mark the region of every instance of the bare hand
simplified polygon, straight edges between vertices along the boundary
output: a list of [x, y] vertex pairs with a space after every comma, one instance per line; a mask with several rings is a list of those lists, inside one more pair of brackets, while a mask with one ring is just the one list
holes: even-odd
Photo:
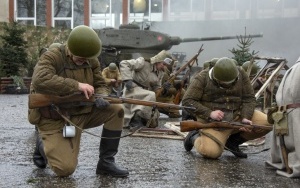
[[94, 87], [90, 85], [85, 83], [80, 83], [79, 81], [78, 90], [82, 92], [83, 92], [86, 98], [89, 99], [94, 93]]
[[214, 120], [221, 121], [224, 117], [224, 112], [223, 112], [220, 110], [214, 110], [216, 111], [212, 111], [210, 115], [210, 118]]
[[[243, 118], [242, 121], [243, 125], [244, 124], [252, 125], [252, 121], [245, 118]], [[245, 127], [242, 127], [238, 130], [246, 132], [250, 132], [253, 130]]]

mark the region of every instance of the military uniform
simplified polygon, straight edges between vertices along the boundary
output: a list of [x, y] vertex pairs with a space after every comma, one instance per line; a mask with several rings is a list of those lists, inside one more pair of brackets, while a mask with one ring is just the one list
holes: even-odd
[[[142, 57], [138, 57], [140, 58], [128, 60], [124, 60], [120, 62], [120, 72], [123, 80], [133, 80], [133, 89], [129, 92], [125, 87], [124, 91], [123, 96], [127, 98], [130, 98], [155, 102], [156, 100], [155, 91], [161, 87], [161, 81], [163, 77], [163, 71], [158, 71], [155, 66], [155, 64], [150, 63], [150, 60], [146, 60]], [[140, 105], [128, 104], [124, 104], [125, 110], [125, 117], [124, 115], [125, 121], [124, 126], [128, 128], [131, 118], [134, 116], [135, 112], [140, 111], [140, 116], [146, 120], [154, 119], [155, 122], [159, 118], [159, 114], [158, 110], [155, 110], [152, 115], [152, 107]]]
[[[175, 104], [174, 101], [179, 89], [182, 91], [178, 94], [180, 94], [180, 98], [181, 100], [184, 94], [184, 89], [180, 88], [178, 88], [178, 91], [174, 86], [174, 84], [172, 84], [171, 88], [163, 95], [158, 96], [156, 99], [157, 102], [167, 103], [171, 104]], [[181, 117], [179, 110], [170, 108], [158, 108], [158, 110], [162, 113], [167, 115], [171, 118], [176, 118]], [[166, 66], [165, 68], [164, 75], [162, 81], [162, 83], [165, 83], [170, 77], [171, 72], [170, 71]], [[180, 82], [179, 84], [181, 84]]]
[[[100, 70], [100, 65], [97, 59], [92, 59], [80, 66], [78, 66], [71, 61], [71, 55], [64, 44], [62, 47], [47, 51], [41, 58], [37, 64], [32, 79], [32, 83], [31, 92], [55, 95], [67, 95], [78, 92], [78, 81], [95, 86], [95, 93], [102, 94], [108, 94], [108, 89], [101, 75]], [[76, 135], [72, 138], [63, 138], [62, 129], [66, 122], [63, 119], [49, 116], [40, 113], [42, 109], [35, 109], [30, 110], [29, 121], [33, 124], [37, 125], [38, 129], [43, 141], [45, 153], [50, 167], [58, 176], [67, 176], [73, 173], [77, 165], [81, 134], [81, 130], [76, 130]], [[69, 109], [64, 109], [67, 113], [73, 123], [83, 129], [93, 128], [99, 126], [104, 123], [104, 128], [110, 130], [122, 130], [124, 113], [122, 105], [117, 104], [115, 105], [111, 105], [104, 110], [99, 109], [94, 106], [87, 106], [73, 107]], [[50, 108], [43, 110], [51, 110]]]
[[[111, 70], [109, 69], [111, 68], [107, 67], [103, 69], [102, 74], [102, 75], [105, 80], [105, 81], [109, 87], [109, 93], [112, 93], [113, 92], [113, 88], [120, 88], [118, 87], [122, 84], [120, 83], [122, 80], [121, 75], [118, 68], [116, 66], [116, 70]], [[117, 81], [115, 82], [111, 82], [111, 79], [115, 79]]]
[[[205, 69], [196, 75], [188, 87], [182, 101], [182, 105], [187, 106], [193, 106], [197, 109], [195, 111], [189, 110], [187, 111], [197, 118], [197, 121], [204, 123], [211, 121], [210, 116], [211, 112], [215, 110], [220, 110], [226, 113], [223, 120], [230, 121], [238, 121], [246, 118], [252, 120], [253, 124], [257, 124], [269, 126], [266, 115], [261, 112], [254, 110], [256, 105], [253, 88], [251, 86], [249, 78], [241, 68], [238, 68], [238, 77], [232, 87], [228, 88], [224, 88], [219, 86], [212, 77], [212, 69]], [[220, 157], [224, 149], [224, 146], [229, 136], [238, 132], [236, 130], [228, 129], [220, 130], [222, 129], [204, 129], [200, 130], [200, 136], [194, 140], [194, 146], [199, 153], [208, 158], [216, 158]], [[246, 140], [258, 138], [266, 134], [268, 132], [264, 130], [259, 130], [250, 133], [246, 132], [241, 132], [240, 135]], [[222, 145], [216, 142], [211, 138], [206, 135], [211, 135], [219, 141]]]
[[[292, 171], [290, 174], [285, 171], [285, 165], [281, 149], [282, 150], [279, 138], [274, 131], [272, 132], [271, 143], [271, 152], [270, 159], [268, 159], [267, 164], [268, 164], [275, 168], [277, 174], [287, 177], [294, 178], [300, 178], [300, 141], [299, 137], [300, 133], [300, 128], [299, 124], [300, 120], [300, 109], [298, 104], [298, 107], [292, 108], [287, 109], [287, 116], [288, 134], [282, 136], [283, 137], [287, 151], [288, 164]], [[278, 90], [276, 94], [276, 101], [278, 106], [293, 104], [300, 102], [300, 84], [299, 86], [300, 78], [299, 72], [300, 70], [300, 57], [295, 64], [286, 72], [279, 86]], [[276, 129], [276, 126], [273, 127]]]

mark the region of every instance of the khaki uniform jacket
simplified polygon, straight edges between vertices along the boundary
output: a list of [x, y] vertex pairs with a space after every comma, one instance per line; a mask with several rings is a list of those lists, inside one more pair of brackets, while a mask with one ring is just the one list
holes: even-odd
[[[89, 84], [95, 87], [95, 93], [100, 94], [108, 94], [108, 88], [101, 74], [100, 65], [99, 61], [96, 59], [91, 59], [87, 61], [87, 62], [80, 66], [76, 65], [71, 59], [71, 55], [66, 46], [62, 44], [60, 48], [55, 48], [44, 53], [40, 58], [34, 69], [34, 72], [32, 78], [31, 93], [39, 93], [53, 95], [57, 95], [61, 96], [68, 95], [78, 92], [78, 88], [79, 82]], [[85, 114], [91, 112], [92, 106], [81, 106], [79, 107], [73, 107], [68, 110], [69, 115], [76, 115]], [[35, 109], [28, 113], [39, 113], [38, 109]], [[34, 124], [38, 124], [38, 121], [35, 117], [35, 122], [30, 121], [30, 116], [29, 121]]]
[[109, 67], [107, 67], [103, 69], [102, 74], [103, 77], [108, 85], [109, 84], [111, 83], [111, 79], [115, 79], [117, 81], [122, 80], [120, 72], [118, 68], [115, 70], [114, 71], [110, 70], [109, 71]]
[[187, 110], [195, 116], [205, 120], [209, 120], [211, 112], [217, 109], [221, 109], [232, 110], [234, 113], [234, 117], [245, 118], [251, 120], [256, 104], [253, 88], [247, 75], [243, 69], [239, 68], [239, 74], [238, 79], [235, 84], [231, 88], [227, 89], [219, 87], [215, 82], [215, 81], [210, 78], [208, 69], [206, 69], [197, 74], [191, 82], [186, 91], [182, 101], [182, 105], [187, 106], [192, 106], [197, 107], [195, 111]]

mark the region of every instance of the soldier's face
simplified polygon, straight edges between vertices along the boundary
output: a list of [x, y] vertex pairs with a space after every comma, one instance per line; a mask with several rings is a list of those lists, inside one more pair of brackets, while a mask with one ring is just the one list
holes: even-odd
[[72, 58], [73, 62], [77, 65], [81, 65], [85, 63], [86, 61], [87, 63], [87, 59], [82, 57], [76, 56], [73, 55]]
[[165, 67], [164, 62], [159, 62], [157, 63], [156, 64], [156, 69], [160, 71], [164, 71]]

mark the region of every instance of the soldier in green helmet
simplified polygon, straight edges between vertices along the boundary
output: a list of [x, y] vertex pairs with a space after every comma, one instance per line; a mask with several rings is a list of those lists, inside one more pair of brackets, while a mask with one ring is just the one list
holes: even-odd
[[[96, 170], [96, 174], [106, 174], [118, 177], [125, 177], [129, 175], [128, 171], [117, 166], [114, 157], [117, 152], [122, 131], [124, 119], [124, 111], [121, 104], [111, 104], [102, 98], [97, 98], [94, 105], [78, 105], [72, 106], [71, 104], [60, 108], [61, 113], [66, 115], [77, 126], [72, 135], [63, 134], [63, 130], [66, 122], [58, 112], [51, 106], [35, 109], [29, 109], [29, 122], [37, 126], [39, 134], [36, 141], [36, 146], [33, 157], [33, 161], [36, 166], [40, 168], [44, 168], [48, 165], [57, 176], [63, 177], [71, 175], [75, 170], [78, 163], [78, 156], [80, 149], [80, 142], [82, 130], [99, 126], [103, 124], [102, 136], [99, 149], [99, 159]], [[41, 57], [35, 67], [32, 79], [31, 93], [39, 93], [51, 95], [64, 96], [80, 92], [88, 99], [95, 94], [108, 95], [108, 88], [101, 74], [100, 64], [97, 58], [100, 53], [102, 48], [101, 41], [95, 31], [89, 27], [82, 25], [76, 27], [71, 31], [66, 44], [61, 44], [59, 48], [54, 48], [45, 52]]]
[[[260, 68], [254, 61], [251, 68], [250, 75], [248, 76], [252, 77], [255, 76], [258, 72]], [[246, 72], [247, 72], [251, 62], [249, 61], [247, 61], [243, 63], [242, 67], [245, 71]]]
[[[187, 106], [194, 106], [197, 110], [186, 110], [190, 113], [200, 122], [205, 123], [213, 121], [239, 121], [246, 124], [258, 124], [267, 126], [271, 126], [267, 121], [267, 116], [262, 112], [255, 110], [256, 102], [253, 89], [249, 78], [243, 69], [237, 66], [233, 60], [224, 56], [217, 61], [213, 68], [204, 70], [195, 76], [192, 83], [188, 87], [182, 101], [182, 105]], [[199, 130], [191, 131], [184, 140], [184, 146], [186, 151], [190, 151], [195, 146], [196, 150], [202, 155], [207, 158], [216, 159], [220, 157], [224, 149], [224, 146], [236, 156], [242, 158], [246, 158], [247, 154], [243, 153], [239, 148], [239, 145], [249, 140], [261, 137], [269, 132], [261, 129], [254, 132], [248, 129], [242, 128], [240, 130], [226, 129], [214, 129], [210, 128]]]
[[209, 68], [209, 69], [213, 67], [218, 60], [220, 58], [211, 58], [213, 59], [204, 62], [203, 65], [203, 69]]
[[103, 76], [106, 82], [110, 89], [110, 94], [113, 94], [120, 95], [122, 87], [122, 78], [119, 70], [116, 64], [112, 62], [113, 63], [110, 63], [108, 67], [104, 68], [102, 72], [102, 76]]

